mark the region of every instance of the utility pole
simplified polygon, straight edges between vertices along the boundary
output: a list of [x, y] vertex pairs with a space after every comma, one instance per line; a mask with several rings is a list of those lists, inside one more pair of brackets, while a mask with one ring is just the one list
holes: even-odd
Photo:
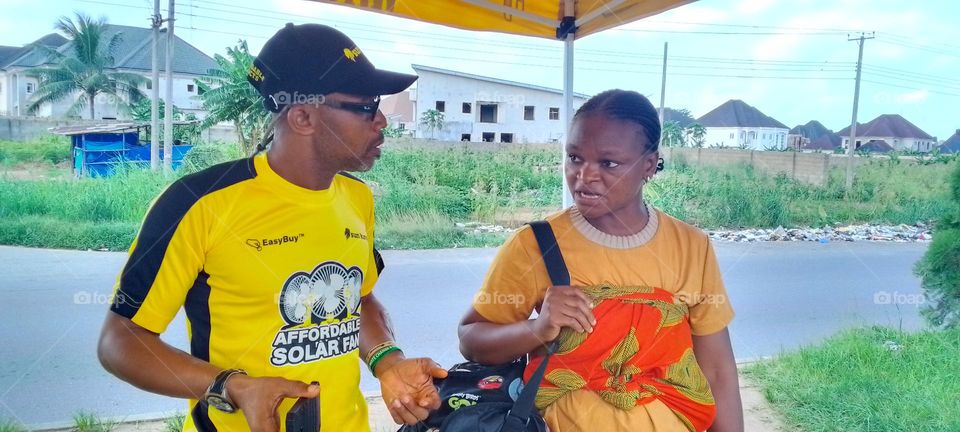
[[164, 168], [166, 172], [172, 172], [173, 144], [173, 71], [172, 73], [175, 40], [174, 29], [175, 16], [174, 12], [175, 0], [169, 0], [167, 24], [167, 40], [165, 65], [166, 77], [164, 121], [164, 138], [163, 142], [164, 152]]
[[[661, 93], [659, 115], [659, 119], [662, 129], [664, 125], [665, 113], [665, 88], [666, 84], [667, 62], [668, 43], [665, 41], [664, 46], [663, 63], [662, 74]], [[663, 140], [663, 135], [661, 132], [661, 143]]]
[[875, 32], [870, 32], [869, 38], [865, 32], [862, 32], [858, 38], [851, 38], [848, 33], [848, 41], [858, 41], [859, 45], [859, 52], [856, 72], [855, 89], [850, 135], [847, 149], [846, 184], [846, 191], [848, 195], [852, 189], [854, 173], [853, 169], [854, 163], [854, 151], [856, 147], [856, 140], [857, 118], [861, 76], [863, 55], [865, 40], [875, 38]]
[[151, 170], [156, 171], [159, 167], [159, 67], [159, 53], [160, 27], [162, 23], [162, 18], [160, 14], [160, 0], [154, 0], [154, 12], [151, 18], [151, 26], [153, 31], [152, 50], [152, 64], [151, 87], [152, 98], [151, 107], [151, 133], [150, 164]]

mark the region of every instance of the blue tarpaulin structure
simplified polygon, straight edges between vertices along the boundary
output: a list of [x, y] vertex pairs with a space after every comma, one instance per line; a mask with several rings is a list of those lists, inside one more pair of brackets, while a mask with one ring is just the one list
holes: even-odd
[[[59, 127], [50, 129], [51, 133], [70, 136], [73, 150], [74, 173], [79, 177], [86, 176], [96, 177], [109, 176], [119, 169], [136, 168], [145, 168], [150, 166], [150, 144], [140, 142], [140, 129], [149, 129], [149, 124], [131, 123], [108, 123], [110, 124]], [[189, 144], [173, 145], [173, 168], [177, 169], [182, 163], [184, 155], [193, 147]], [[163, 159], [163, 151], [158, 155]]]

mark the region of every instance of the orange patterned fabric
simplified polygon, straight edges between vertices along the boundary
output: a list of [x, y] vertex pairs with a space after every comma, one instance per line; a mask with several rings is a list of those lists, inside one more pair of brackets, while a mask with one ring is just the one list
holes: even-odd
[[[559, 337], [560, 348], [549, 362], [546, 375], [537, 396], [537, 407], [542, 410], [572, 392], [583, 390], [593, 391], [605, 402], [625, 411], [656, 401], [663, 403], [692, 431], [703, 431], [711, 425], [716, 413], [716, 407], [707, 381], [693, 355], [688, 306], [666, 290], [648, 287], [623, 287], [604, 284], [583, 289], [594, 301], [597, 323], [591, 335], [564, 330]], [[542, 357], [535, 357], [528, 366], [524, 378], [528, 380], [541, 361]]]

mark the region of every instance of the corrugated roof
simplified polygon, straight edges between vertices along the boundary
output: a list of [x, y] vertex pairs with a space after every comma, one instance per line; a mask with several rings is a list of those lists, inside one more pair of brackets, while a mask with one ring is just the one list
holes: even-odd
[[873, 153], [885, 153], [890, 152], [894, 150], [894, 148], [884, 140], [871, 140], [857, 148], [858, 151], [861, 151]]
[[[116, 50], [114, 68], [147, 71], [151, 70], [152, 49], [150, 44], [153, 37], [152, 29], [118, 25], [107, 25], [104, 35], [105, 42], [118, 33], [122, 33], [121, 41]], [[218, 67], [213, 59], [180, 38], [175, 37], [173, 71], [177, 73], [199, 75], [208, 75], [208, 70]], [[0, 63], [4, 68], [15, 67], [30, 68], [52, 63], [43, 52], [28, 46], [15, 58], [11, 58], [7, 64]], [[57, 34], [50, 34], [36, 41], [52, 47], [58, 41], [62, 42], [57, 49], [60, 53], [69, 54], [71, 50], [71, 42]], [[162, 29], [159, 47], [159, 70], [165, 71], [166, 45], [166, 30]]]
[[823, 135], [807, 144], [803, 149], [812, 150], [834, 150], [841, 146], [842, 138], [836, 134], [829, 133], [824, 135]]
[[759, 110], [740, 100], [729, 100], [701, 117], [697, 121], [701, 124], [707, 127], [761, 127], [789, 129], [786, 125], [766, 115]]
[[816, 120], [812, 120], [804, 125], [799, 125], [790, 130], [788, 133], [802, 136], [813, 141], [815, 141], [825, 135], [829, 135], [833, 132]]
[[[898, 114], [884, 114], [864, 124], [858, 124], [856, 133], [858, 137], [882, 137], [905, 138], [911, 138], [932, 140], [934, 138]], [[850, 127], [848, 126], [837, 133], [842, 136], [849, 136], [850, 132]]]
[[2, 68], [10, 58], [18, 53], [23, 47], [0, 46], [0, 68]]
[[[67, 126], [62, 126], [49, 128], [48, 131], [54, 134], [70, 136], [97, 133], [117, 133], [136, 130], [139, 128], [144, 128], [152, 125], [148, 122], [111, 122], [109, 123], [87, 124]], [[175, 126], [189, 125], [200, 123], [196, 119], [189, 121], [177, 121], [171, 122]]]
[[960, 153], [960, 130], [957, 130], [956, 133], [946, 140], [942, 144], [939, 148], [941, 153]]
[[[477, 80], [495, 83], [520, 87], [547, 92], [559, 94], [563, 94], [562, 90], [518, 82], [477, 75], [455, 71], [427, 66], [413, 64], [411, 67], [416, 71], [425, 71], [443, 74]], [[573, 96], [578, 98], [589, 99], [590, 96], [582, 93], [574, 93]]]

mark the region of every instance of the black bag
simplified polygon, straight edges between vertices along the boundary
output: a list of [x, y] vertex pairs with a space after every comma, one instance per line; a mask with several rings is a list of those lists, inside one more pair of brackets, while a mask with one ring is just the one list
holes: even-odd
[[[449, 370], [447, 379], [435, 380], [442, 406], [421, 423], [401, 427], [398, 432], [425, 432], [438, 430], [444, 432], [547, 432], [546, 424], [534, 407], [534, 400], [544, 375], [547, 364], [556, 347], [556, 342], [547, 347], [547, 355], [525, 387], [522, 376], [526, 366], [525, 357], [506, 364], [487, 366], [472, 362], [457, 364]], [[569, 274], [549, 224], [543, 220], [529, 223], [533, 230], [553, 285], [569, 285]]]

